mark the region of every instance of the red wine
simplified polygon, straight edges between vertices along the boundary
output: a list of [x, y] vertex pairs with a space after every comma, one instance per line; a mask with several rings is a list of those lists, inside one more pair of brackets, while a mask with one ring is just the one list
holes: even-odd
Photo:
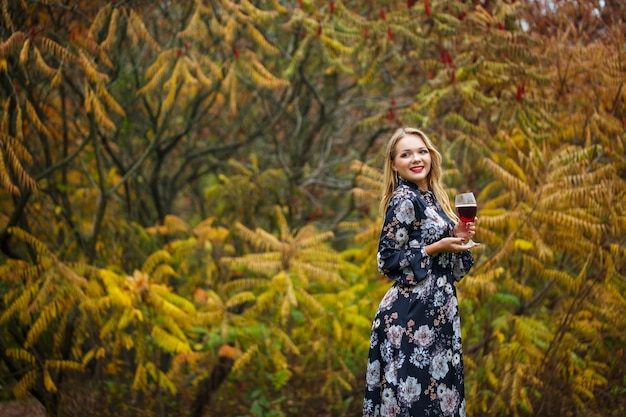
[[458, 205], [456, 209], [460, 219], [463, 223], [473, 222], [476, 216], [477, 212], [477, 205]]

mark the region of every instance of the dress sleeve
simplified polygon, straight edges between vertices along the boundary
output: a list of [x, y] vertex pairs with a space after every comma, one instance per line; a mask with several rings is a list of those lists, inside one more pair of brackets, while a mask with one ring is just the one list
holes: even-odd
[[459, 253], [453, 254], [453, 273], [455, 281], [460, 281], [470, 270], [474, 263], [473, 255], [468, 249]]
[[380, 237], [377, 258], [378, 269], [380, 273], [403, 285], [414, 285], [426, 278], [431, 272], [431, 257], [426, 253], [420, 225], [424, 209], [409, 198], [400, 198], [391, 202], [386, 212]]

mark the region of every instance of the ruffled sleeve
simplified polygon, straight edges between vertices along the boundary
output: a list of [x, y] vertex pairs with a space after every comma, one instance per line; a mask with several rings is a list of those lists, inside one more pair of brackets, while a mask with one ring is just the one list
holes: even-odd
[[453, 266], [453, 273], [455, 281], [460, 281], [469, 271], [473, 265], [474, 261], [472, 253], [468, 250], [453, 254], [453, 260], [452, 258]]
[[379, 272], [391, 279], [403, 285], [414, 285], [426, 278], [431, 272], [431, 258], [425, 251], [425, 244], [422, 238], [421, 223], [425, 207], [421, 207], [419, 200], [410, 198], [410, 192], [392, 199], [386, 213], [380, 237], [377, 258]]

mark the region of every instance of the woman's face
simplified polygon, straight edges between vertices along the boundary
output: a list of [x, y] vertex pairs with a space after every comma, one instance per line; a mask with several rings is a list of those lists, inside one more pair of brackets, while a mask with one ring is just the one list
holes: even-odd
[[395, 148], [395, 156], [391, 163], [392, 169], [397, 172], [399, 176], [414, 183], [422, 190], [428, 190], [428, 177], [431, 167], [431, 155], [422, 138], [419, 135], [409, 134], [398, 141]]

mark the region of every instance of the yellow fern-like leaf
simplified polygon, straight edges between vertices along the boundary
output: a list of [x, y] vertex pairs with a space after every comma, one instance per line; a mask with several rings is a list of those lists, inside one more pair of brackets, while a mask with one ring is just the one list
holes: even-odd
[[172, 258], [171, 257], [170, 253], [164, 250], [158, 250], [151, 254], [144, 262], [141, 271], [145, 274], [150, 274], [159, 264], [170, 262]]
[[172, 394], [176, 394], [177, 390], [175, 385], [166, 374], [161, 371], [153, 362], [148, 362], [145, 364], [145, 368], [150, 375], [157, 383], [158, 387], [168, 390]]
[[30, 39], [26, 39], [22, 46], [19, 56], [19, 62], [21, 66], [26, 66], [26, 64], [29, 59], [30, 43]]
[[27, 398], [30, 393], [30, 390], [34, 387], [37, 380], [37, 371], [38, 370], [34, 369], [27, 372], [16, 384], [13, 388], [13, 393], [17, 399], [22, 399]]
[[526, 183], [518, 178], [515, 177], [505, 170], [489, 158], [483, 160], [485, 168], [492, 172], [493, 175], [498, 179], [505, 185], [516, 191], [521, 192], [522, 196], [529, 197], [533, 194], [530, 189]]
[[45, 61], [40, 52], [37, 48], [33, 47], [32, 49], [32, 53], [34, 56], [34, 64], [37, 69], [45, 76], [52, 78], [56, 75], [57, 69], [50, 67]]
[[36, 365], [36, 357], [26, 349], [14, 349], [10, 348], [5, 351], [7, 356], [27, 363], [31, 365]]
[[113, 97], [106, 88], [104, 83], [99, 83], [96, 87], [96, 93], [98, 97], [102, 99], [106, 107], [123, 117], [127, 116], [126, 115], [125, 110], [121, 106]]
[[26, 336], [26, 339], [23, 345], [27, 348], [31, 347], [36, 341], [43, 332], [48, 329], [49, 326], [52, 321], [57, 318], [58, 312], [57, 304], [55, 302], [51, 302], [44, 307], [37, 319], [30, 328]]
[[163, 85], [168, 75], [170, 75], [171, 69], [171, 64], [168, 62], [160, 55], [155, 62], [155, 63], [150, 66], [146, 72], [145, 77], [149, 81], [141, 88], [137, 92], [138, 95], [143, 95], [155, 91], [159, 87]]
[[83, 51], [79, 51], [78, 57], [78, 61], [87, 76], [88, 80], [94, 83], [107, 82], [109, 77], [105, 74], [98, 71], [96, 67], [92, 61]]
[[66, 64], [73, 63], [81, 60], [78, 58], [70, 52], [70, 51], [51, 39], [46, 37], [40, 39], [39, 42], [40, 49], [44, 50], [51, 53], [57, 57], [58, 59]]
[[57, 392], [57, 387], [47, 369], [44, 368], [43, 373], [43, 382], [44, 386], [48, 392]]
[[35, 109], [30, 101], [26, 99], [25, 105], [26, 113], [28, 117], [35, 127], [37, 131], [48, 137], [51, 136], [49, 131], [45, 124], [41, 121]]
[[99, 9], [90, 26], [88, 29], [88, 34], [91, 38], [96, 39], [101, 31], [103, 30], [106, 23], [110, 16], [112, 7], [111, 3], [108, 3]]
[[275, 236], [260, 229], [253, 231], [242, 224], [238, 222], [234, 224], [237, 234], [256, 247], [265, 250], [272, 250], [277, 251], [283, 249], [283, 243], [278, 240]]
[[177, 320], [181, 323], [186, 323], [189, 319], [186, 312], [177, 306], [156, 293], [154, 290], [159, 287], [156, 284], [151, 287], [152, 291], [148, 294], [148, 300], [160, 314], [170, 317]]
[[7, 168], [4, 162], [5, 156], [0, 147], [0, 184], [12, 195], [20, 195], [20, 190], [17, 186], [13, 184], [10, 177], [9, 177]]
[[179, 275], [176, 271], [171, 265], [165, 264], [158, 265], [152, 272], [151, 275], [152, 280], [157, 283], [164, 283], [168, 282], [171, 277], [179, 277]]
[[269, 285], [267, 280], [263, 279], [253, 278], [244, 278], [230, 281], [222, 284], [221, 289], [225, 294], [236, 292], [234, 293], [255, 289], [259, 289], [265, 287]]
[[224, 310], [215, 310], [217, 311], [199, 312], [194, 318], [194, 323], [201, 325], [205, 325], [209, 326], [214, 325], [221, 323], [224, 317]]
[[134, 32], [139, 40], [143, 41], [156, 51], [160, 51], [160, 46], [154, 39], [151, 34], [147, 30], [143, 21], [141, 18], [134, 10], [130, 9], [128, 22], [129, 24], [128, 30]]
[[161, 347], [166, 351], [172, 353], [186, 353], [191, 351], [191, 348], [186, 340], [184, 341], [174, 336], [170, 333], [158, 326], [153, 326], [151, 334], [156, 344]]
[[25, 41], [26, 37], [24, 33], [20, 31], [14, 32], [13, 30], [11, 34], [4, 42], [0, 43], [0, 57], [5, 58], [12, 54], [16, 54], [19, 49], [20, 51], [22, 46]]
[[[330, 231], [317, 233], [311, 236], [297, 240], [297, 247], [300, 249], [306, 249], [316, 247], [324, 243], [329, 241], [334, 238], [334, 234], [332, 231]], [[300, 237], [299, 233], [296, 238]]]
[[84, 371], [84, 367], [82, 363], [74, 361], [68, 360], [58, 360], [46, 360], [45, 365], [45, 369], [53, 369], [58, 371], [61, 370]]
[[196, 309], [193, 303], [186, 298], [177, 294], [165, 290], [164, 287], [154, 286], [153, 290], [166, 300], [174, 305], [178, 307], [183, 311], [189, 313], [195, 313]]
[[225, 304], [226, 308], [231, 308], [248, 302], [255, 301], [256, 297], [253, 292], [248, 291], [244, 291], [246, 292], [241, 292], [231, 297], [227, 300]]
[[104, 106], [94, 92], [90, 89], [88, 89], [87, 94], [85, 98], [85, 107], [87, 111], [93, 114], [95, 118], [97, 123], [104, 128], [113, 132], [116, 128], [116, 126], [109, 117], [105, 110]]
[[251, 23], [246, 24], [246, 29], [250, 35], [253, 40], [266, 52], [272, 55], [278, 55], [280, 52], [278, 48], [267, 41], [266, 37]]
[[250, 347], [242, 354], [236, 359], [231, 370], [231, 372], [236, 374], [242, 371], [245, 366], [252, 361], [254, 355], [258, 353], [259, 347], [255, 344]]
[[140, 362], [136, 367], [132, 385], [132, 389], [138, 391], [148, 390], [147, 373], [145, 367]]
[[9, 320], [15, 313], [19, 313], [21, 311], [28, 311], [29, 305], [34, 295], [38, 290], [38, 286], [32, 285], [21, 291], [22, 292], [19, 297], [14, 300], [5, 310], [0, 317], [0, 324], [2, 324]]
[[[100, 46], [103, 50], [107, 51], [111, 51], [117, 36], [117, 32], [120, 18], [121, 14], [118, 8], [115, 8], [111, 13], [108, 26], [106, 38], [101, 42]], [[110, 4], [107, 4], [108, 7]]]

